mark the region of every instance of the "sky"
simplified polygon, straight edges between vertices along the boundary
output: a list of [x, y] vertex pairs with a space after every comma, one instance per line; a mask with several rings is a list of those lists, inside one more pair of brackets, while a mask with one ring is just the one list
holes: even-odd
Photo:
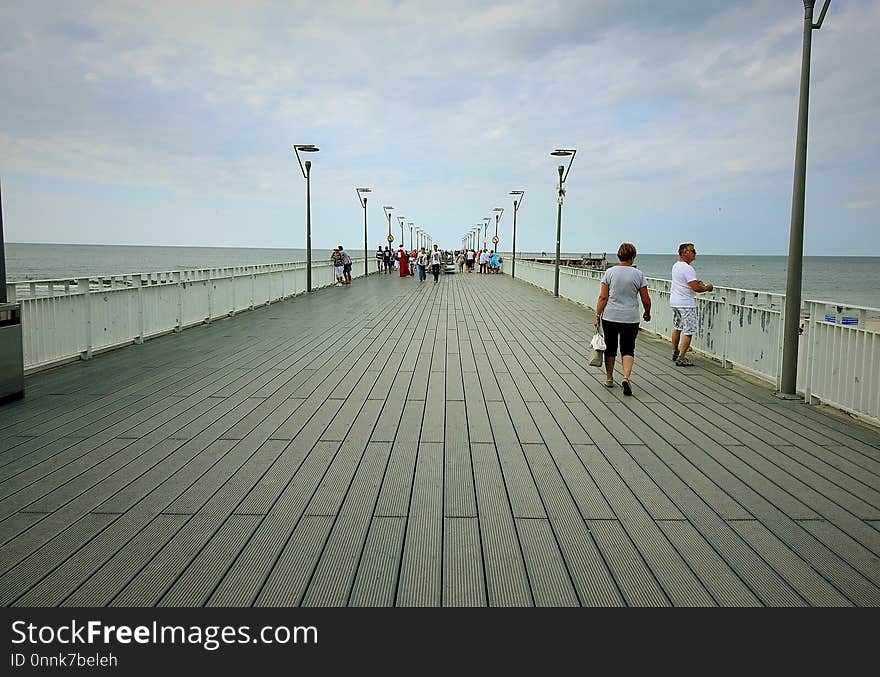
[[[674, 252], [681, 241], [694, 241], [704, 254], [787, 254], [788, 247], [804, 15], [802, 0], [675, 0], [363, 1], [85, 1], [5, 0], [0, 28], [0, 180], [6, 241], [27, 242], [304, 248], [307, 187], [291, 145], [312, 143], [311, 200], [313, 247], [362, 247], [364, 215], [354, 187], [371, 187], [367, 210], [370, 249], [385, 243], [385, 204], [450, 248], [500, 206], [499, 249], [510, 250], [513, 190], [526, 190], [517, 218], [517, 251], [551, 250], [555, 247], [557, 147], [578, 149], [568, 177], [562, 215], [563, 251], [615, 251], [622, 240], [635, 243], [641, 253]], [[822, 29], [813, 32], [805, 238], [806, 255], [880, 255], [880, 124], [880, 1], [833, 0]]]

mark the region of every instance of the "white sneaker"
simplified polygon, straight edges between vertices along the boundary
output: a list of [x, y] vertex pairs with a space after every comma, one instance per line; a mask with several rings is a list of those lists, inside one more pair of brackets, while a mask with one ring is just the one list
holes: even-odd
[[334, 285], [337, 287], [343, 286], [342, 285], [342, 283], [338, 282]]

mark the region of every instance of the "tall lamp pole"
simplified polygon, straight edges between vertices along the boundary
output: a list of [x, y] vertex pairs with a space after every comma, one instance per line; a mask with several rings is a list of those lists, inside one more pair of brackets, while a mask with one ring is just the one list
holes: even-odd
[[404, 233], [405, 217], [403, 216], [396, 216], [399, 223], [401, 231], [401, 236], [400, 247], [405, 248], [405, 237]]
[[821, 28], [831, 0], [826, 0], [817, 22], [813, 24], [813, 11], [816, 0], [804, 0], [805, 15], [804, 20], [802, 63], [792, 204], [791, 213], [787, 279], [784, 318], [782, 367], [780, 397], [796, 399], [798, 344], [801, 303], [805, 197], [808, 118], [812, 30]]
[[484, 217], [483, 222], [483, 251], [487, 250], [487, 231], [488, 225], [492, 217]]
[[516, 243], [516, 231], [517, 213], [524, 197], [524, 190], [515, 190], [510, 192], [510, 195], [514, 196], [513, 207], [513, 224], [512, 247], [512, 254], [511, 277], [515, 278]]
[[388, 223], [388, 232], [387, 239], [389, 249], [394, 240], [394, 237], [392, 233], [392, 217], [391, 213], [395, 208], [392, 206], [383, 206], [383, 210], [386, 215]]
[[5, 244], [3, 228], [2, 201], [2, 193], [0, 193], [0, 303], [8, 303], [7, 290], [6, 267], [5, 258]]
[[408, 224], [410, 228], [410, 250], [411, 252], [414, 248], [414, 243], [413, 239], [414, 223], [412, 222], [408, 222]]
[[364, 256], [365, 276], [368, 276], [369, 272], [368, 267], [368, 237], [367, 214], [367, 199], [366, 194], [371, 192], [371, 188], [356, 188], [356, 192], [364, 213]]
[[559, 271], [561, 251], [561, 222], [562, 208], [565, 192], [564, 185], [574, 159], [576, 153], [576, 149], [556, 149], [550, 153], [551, 156], [562, 157], [571, 157], [567, 170], [563, 165], [558, 165], [558, 172], [559, 178], [557, 204], [558, 202], [557, 219], [556, 248], [554, 279], [554, 296], [559, 297]]
[[307, 292], [312, 292], [311, 273], [311, 223], [310, 200], [310, 176], [311, 162], [307, 160], [303, 163], [299, 155], [300, 152], [317, 152], [319, 149], [312, 144], [296, 144], [293, 147], [303, 175], [306, 180], [307, 190], [306, 238], [307, 260]]
[[504, 209], [499, 207], [492, 210], [495, 214], [495, 232], [493, 238], [493, 248], [497, 253], [499, 240], [498, 233], [498, 228], [500, 219], [503, 214]]

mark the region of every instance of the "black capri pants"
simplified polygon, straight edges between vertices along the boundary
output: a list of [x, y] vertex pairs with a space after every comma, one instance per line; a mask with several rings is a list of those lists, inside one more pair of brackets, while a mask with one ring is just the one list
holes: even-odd
[[605, 320], [603, 318], [602, 323], [606, 346], [605, 357], [616, 357], [618, 350], [618, 342], [620, 347], [620, 352], [622, 356], [634, 356], [635, 343], [639, 327], [639, 323], [622, 323]]

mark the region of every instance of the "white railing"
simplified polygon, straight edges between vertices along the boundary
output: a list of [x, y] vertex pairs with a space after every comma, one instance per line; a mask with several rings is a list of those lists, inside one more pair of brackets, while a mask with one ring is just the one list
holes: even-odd
[[[306, 262], [90, 277], [74, 280], [32, 280], [8, 283], [7, 298], [21, 303], [25, 374], [76, 359], [89, 359], [94, 353], [120, 347], [229, 316], [306, 292]], [[312, 287], [319, 288], [335, 284], [332, 266], [327, 262], [312, 263]], [[353, 259], [352, 277], [363, 277], [364, 265], [362, 259]]]
[[[880, 332], [867, 328], [868, 315], [880, 315], [880, 309], [817, 301], [806, 301], [807, 312], [799, 345], [797, 389], [810, 403], [820, 401], [856, 415], [880, 425]], [[773, 383], [780, 389], [785, 295], [732, 288], [715, 287], [714, 291], [697, 297], [698, 331], [691, 344], [694, 349], [729, 366], [735, 366]], [[601, 287], [602, 272], [572, 267], [560, 266], [559, 296], [593, 309]], [[671, 313], [662, 310], [669, 307], [671, 281], [647, 277], [653, 307], [652, 320], [641, 324], [641, 328], [664, 338], [671, 336]], [[554, 265], [518, 259], [516, 267], [517, 278], [551, 292], [554, 284]]]

